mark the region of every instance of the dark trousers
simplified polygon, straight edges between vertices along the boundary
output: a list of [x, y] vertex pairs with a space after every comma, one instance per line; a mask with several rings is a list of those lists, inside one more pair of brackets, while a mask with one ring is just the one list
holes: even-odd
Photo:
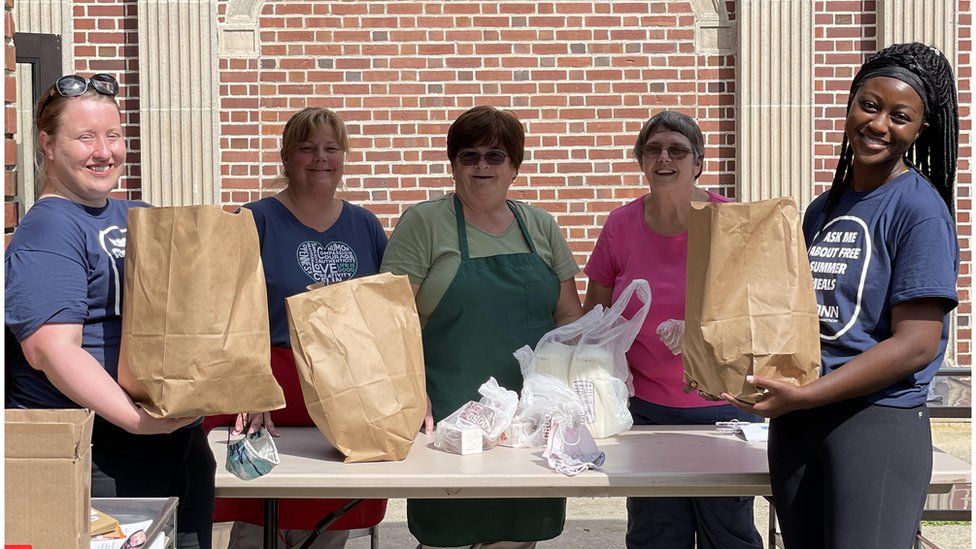
[[775, 507], [786, 547], [790, 549], [909, 549], [913, 544], [924, 504], [932, 468], [932, 446], [928, 411], [924, 405], [913, 408], [893, 408], [856, 401], [845, 401], [823, 407], [791, 413], [771, 421], [768, 449], [769, 468]]
[[215, 464], [202, 425], [187, 427], [165, 435], [133, 435], [96, 416], [92, 440], [92, 497], [178, 497], [177, 520], [177, 544], [180, 549], [211, 549]]
[[[754, 497], [672, 498], [627, 498], [628, 520], [626, 542], [628, 549], [692, 549], [697, 536], [697, 546], [702, 549], [762, 549], [762, 540], [755, 527], [753, 509]], [[700, 425], [735, 419], [752, 422], [761, 422], [763, 418], [742, 412], [730, 405], [695, 408], [674, 408], [656, 405], [634, 397], [629, 403], [635, 425]]]

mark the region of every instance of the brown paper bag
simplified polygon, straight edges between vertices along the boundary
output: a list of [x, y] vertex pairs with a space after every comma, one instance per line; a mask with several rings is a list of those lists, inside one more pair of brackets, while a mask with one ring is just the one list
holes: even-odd
[[745, 204], [693, 202], [689, 213], [688, 250], [686, 283], [685, 328], [682, 350], [685, 382], [712, 396], [726, 392], [743, 401], [755, 402], [762, 394], [744, 379], [748, 374], [805, 385], [820, 376], [819, 319], [799, 213], [792, 199], [782, 198]]
[[270, 341], [266, 291], [257, 233], [251, 212], [243, 208], [239, 214], [228, 213], [216, 206], [137, 208], [129, 210], [126, 252], [119, 384], [155, 417], [180, 417], [274, 410], [284, 407], [284, 396], [270, 369]]
[[306, 406], [315, 424], [330, 442], [352, 462], [401, 460], [406, 456], [418, 432], [426, 410], [426, 393], [421, 331], [413, 294], [407, 277], [388, 274], [380, 274], [317, 288], [286, 299], [291, 341]]

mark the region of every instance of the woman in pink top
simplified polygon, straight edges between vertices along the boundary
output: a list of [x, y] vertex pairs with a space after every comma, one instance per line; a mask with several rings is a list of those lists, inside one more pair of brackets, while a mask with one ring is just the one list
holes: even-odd
[[[685, 389], [681, 356], [673, 354], [656, 333], [657, 326], [668, 319], [684, 319], [685, 281], [687, 251], [687, 214], [690, 201], [728, 202], [726, 198], [697, 187], [695, 182], [703, 170], [704, 142], [701, 130], [693, 119], [681, 113], [664, 111], [647, 121], [639, 133], [633, 153], [650, 186], [650, 193], [613, 211], [608, 218], [585, 269], [589, 282], [584, 308], [588, 310], [599, 304], [608, 308], [632, 280], [642, 278], [649, 282], [654, 299], [646, 320], [627, 356], [636, 392], [629, 405], [636, 425], [705, 424], [729, 420], [762, 421], [760, 417], [742, 412], [723, 401], [709, 401]], [[692, 548], [696, 541], [699, 548], [761, 548], [762, 541], [754, 525], [753, 498], [628, 498], [628, 527], [626, 540], [628, 548]], [[626, 310], [628, 317], [636, 311], [636, 304]]]

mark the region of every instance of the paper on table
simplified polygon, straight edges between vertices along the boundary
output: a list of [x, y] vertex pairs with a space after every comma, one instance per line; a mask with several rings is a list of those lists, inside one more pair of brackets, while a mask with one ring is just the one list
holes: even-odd
[[741, 426], [741, 431], [746, 440], [750, 442], [762, 442], [768, 440], [768, 435], [769, 423], [748, 423]]
[[[112, 540], [92, 540], [90, 544], [90, 549], [119, 549], [125, 541], [125, 539], [114, 539]], [[119, 525], [126, 537], [139, 530], [149, 530], [153, 523], [151, 520]], [[146, 549], [164, 549], [166, 537], [165, 535], [157, 535], [155, 540], [146, 546]]]

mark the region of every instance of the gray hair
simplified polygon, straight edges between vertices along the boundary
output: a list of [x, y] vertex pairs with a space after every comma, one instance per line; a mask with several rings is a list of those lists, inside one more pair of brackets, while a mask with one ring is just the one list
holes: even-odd
[[634, 157], [641, 162], [644, 148], [651, 136], [658, 131], [673, 131], [681, 134], [688, 139], [697, 162], [702, 162], [705, 155], [703, 134], [696, 121], [688, 115], [674, 111], [662, 111], [651, 118], [644, 124], [638, 135], [633, 151]]

